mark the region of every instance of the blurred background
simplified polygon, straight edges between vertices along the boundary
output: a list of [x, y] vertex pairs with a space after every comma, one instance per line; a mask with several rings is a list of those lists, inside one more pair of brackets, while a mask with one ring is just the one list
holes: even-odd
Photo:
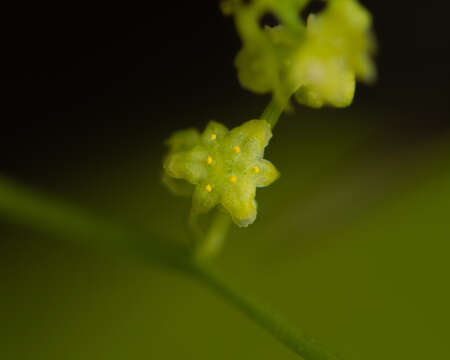
[[[233, 285], [279, 310], [292, 324], [315, 337], [346, 359], [412, 359], [445, 358], [450, 350], [449, 332], [450, 170], [449, 58], [448, 4], [441, 1], [385, 2], [366, 0], [361, 2], [373, 12], [379, 47], [377, 61], [380, 78], [374, 87], [359, 85], [353, 105], [346, 109], [311, 110], [300, 106], [280, 120], [266, 155], [283, 174], [272, 187], [258, 190], [259, 215], [256, 223], [247, 229], [233, 228], [216, 266]], [[232, 61], [240, 45], [231, 20], [221, 15], [217, 1], [201, 2], [152, 2], [149, 9], [125, 8], [123, 4], [96, 9], [79, 4], [39, 5], [5, 11], [7, 28], [3, 47], [5, 100], [0, 137], [0, 174], [132, 228], [148, 230], [164, 238], [184, 239], [184, 223], [190, 200], [173, 197], [161, 184], [161, 159], [164, 153], [164, 139], [177, 129], [194, 126], [201, 130], [211, 118], [232, 127], [260, 115], [269, 99], [249, 93], [239, 86]], [[180, 274], [61, 241], [0, 220], [0, 359], [254, 359], [297, 359], [296, 355], [200, 284]]]

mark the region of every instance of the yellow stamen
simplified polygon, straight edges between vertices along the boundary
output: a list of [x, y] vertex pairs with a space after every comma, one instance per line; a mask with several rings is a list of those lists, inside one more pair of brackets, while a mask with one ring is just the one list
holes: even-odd
[[210, 137], [211, 140], [215, 140], [217, 136], [216, 134], [211, 134]]
[[210, 165], [212, 164], [213, 160], [211, 156], [207, 156], [206, 161], [207, 164]]
[[205, 189], [207, 192], [211, 192], [212, 190], [212, 186], [209, 184], [208, 183], [205, 187]]
[[260, 170], [258, 166], [256, 166], [252, 168], [252, 172], [255, 174], [259, 173]]
[[233, 150], [237, 155], [241, 150], [239, 146], [238, 146], [234, 146], [233, 149]]
[[237, 177], [233, 175], [233, 176], [230, 177], [229, 180], [230, 183], [235, 183], [237, 181]]

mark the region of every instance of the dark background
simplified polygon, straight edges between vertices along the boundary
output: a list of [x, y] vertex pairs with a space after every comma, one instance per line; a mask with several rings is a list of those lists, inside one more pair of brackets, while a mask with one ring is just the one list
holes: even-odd
[[[4, 13], [8, 24], [3, 54], [7, 62], [2, 71], [11, 81], [3, 84], [7, 97], [3, 116], [1, 136], [1, 171], [9, 175], [39, 181], [51, 169], [52, 174], [64, 175], [65, 169], [70, 169], [94, 152], [99, 162], [113, 158], [140, 142], [159, 140], [176, 128], [191, 125], [203, 126], [222, 107], [239, 107], [244, 104], [258, 111], [264, 107], [267, 97], [256, 96], [240, 88], [232, 62], [240, 46], [231, 19], [222, 17], [216, 1], [195, 2], [165, 1], [145, 9], [108, 6], [100, 9], [76, 4], [27, 6]], [[388, 112], [387, 134], [399, 133], [414, 136], [425, 136], [449, 130], [449, 63], [448, 4], [442, 1], [386, 2], [366, 0], [362, 2], [373, 12], [379, 45], [378, 57], [379, 81], [374, 87], [359, 86], [353, 107], [375, 106]], [[386, 119], [376, 119], [380, 124]], [[298, 111], [308, 111], [298, 107]]]

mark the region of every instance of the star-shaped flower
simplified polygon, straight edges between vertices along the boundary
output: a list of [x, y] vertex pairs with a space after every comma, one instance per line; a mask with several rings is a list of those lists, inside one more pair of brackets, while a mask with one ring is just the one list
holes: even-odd
[[212, 120], [201, 135], [192, 129], [176, 133], [167, 141], [171, 149], [164, 162], [164, 168], [168, 176], [177, 179], [183, 179], [194, 185], [192, 209], [196, 213], [205, 213], [220, 203], [228, 211], [235, 223], [239, 226], [247, 226], [255, 221], [257, 210], [257, 205], [255, 200], [256, 188], [267, 186], [277, 179], [279, 174], [275, 167], [268, 161], [263, 158], [264, 150], [272, 135], [270, 125], [264, 120], [251, 120], [230, 131], [223, 125]]

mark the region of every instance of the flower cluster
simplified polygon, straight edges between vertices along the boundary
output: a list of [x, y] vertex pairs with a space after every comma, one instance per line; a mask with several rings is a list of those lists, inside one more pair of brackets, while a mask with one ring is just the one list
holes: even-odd
[[[355, 0], [329, 0], [324, 11], [316, 15], [310, 14], [305, 25], [298, 14], [310, 0], [225, 0], [222, 7], [224, 13], [233, 15], [243, 45], [235, 60], [240, 82], [245, 88], [258, 93], [272, 92], [280, 102], [286, 102], [293, 94], [298, 102], [313, 107], [320, 107], [326, 104], [338, 107], [348, 106], [352, 101], [355, 88], [355, 78], [368, 82], [375, 78], [376, 72], [371, 57], [375, 50], [375, 41], [371, 30], [372, 22], [370, 13]], [[281, 24], [274, 27], [260, 27], [260, 20], [268, 12], [273, 14]]]
[[272, 135], [270, 125], [264, 120], [251, 120], [229, 131], [224, 125], [211, 121], [202, 134], [192, 128], [175, 133], [167, 142], [170, 150], [163, 163], [167, 179], [176, 179], [176, 182], [168, 181], [172, 189], [178, 192], [187, 182], [194, 185], [192, 209], [194, 213], [205, 213], [220, 204], [227, 210], [236, 224], [240, 226], [247, 226], [255, 221], [257, 210], [257, 205], [255, 200], [256, 188], [269, 185], [278, 178], [279, 174], [275, 167], [268, 161], [263, 158], [264, 150]]
[[[164, 161], [164, 182], [175, 194], [192, 196], [192, 211], [194, 215], [207, 212], [218, 205], [226, 209], [238, 226], [247, 226], [255, 221], [257, 212], [255, 197], [257, 187], [267, 186], [277, 179], [279, 173], [269, 161], [263, 159], [264, 150], [272, 135], [271, 129], [292, 96], [301, 104], [317, 108], [327, 105], [338, 107], [348, 106], [353, 101], [356, 79], [368, 82], [375, 80], [376, 72], [372, 59], [375, 48], [371, 15], [357, 0], [327, 0], [325, 9], [317, 14], [310, 14], [305, 23], [300, 14], [311, 0], [222, 0], [222, 9], [225, 14], [233, 16], [237, 29], [242, 41], [242, 47], [235, 59], [239, 79], [243, 87], [258, 93], [271, 93], [274, 99], [262, 115], [265, 120], [251, 120], [229, 131], [225, 126], [216, 122], [210, 122], [203, 133], [190, 129], [177, 132], [167, 141], [169, 151]], [[277, 18], [279, 25], [272, 27], [260, 25], [268, 12]]]

